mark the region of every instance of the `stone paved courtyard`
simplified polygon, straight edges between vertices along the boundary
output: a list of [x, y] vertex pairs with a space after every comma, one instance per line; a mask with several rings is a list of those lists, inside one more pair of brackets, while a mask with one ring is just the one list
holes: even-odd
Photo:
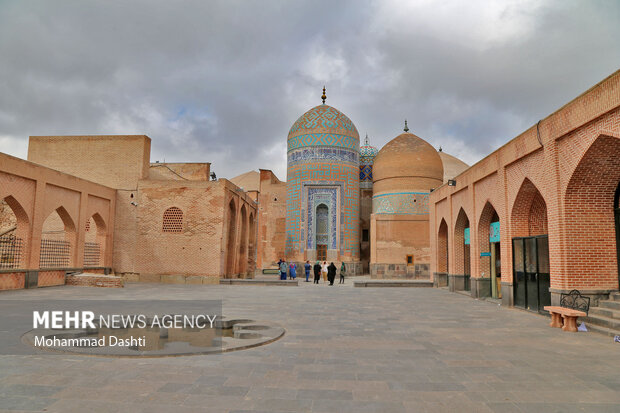
[[[266, 346], [219, 355], [138, 359], [102, 358], [76, 355], [0, 356], [0, 411], [101, 412], [407, 412], [457, 411], [461, 412], [620, 412], [620, 345], [597, 333], [567, 333], [549, 327], [545, 317], [437, 289], [421, 288], [353, 288], [350, 278], [344, 286], [329, 286], [300, 282], [299, 287], [232, 286], [204, 286], [129, 284], [123, 289], [68, 287], [2, 292], [0, 300], [17, 300], [16, 311], [31, 312], [26, 302], [34, 298], [83, 299], [223, 299], [224, 316], [268, 320], [286, 327], [284, 338]], [[16, 335], [11, 329], [0, 334]]]

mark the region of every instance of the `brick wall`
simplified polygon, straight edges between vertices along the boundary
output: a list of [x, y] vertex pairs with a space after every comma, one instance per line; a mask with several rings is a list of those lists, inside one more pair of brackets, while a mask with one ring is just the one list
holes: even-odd
[[[620, 70], [511, 141], [456, 177], [456, 187], [441, 186], [431, 194], [431, 250], [436, 258], [439, 253], [439, 225], [444, 219], [455, 234], [461, 230], [457, 225], [460, 208], [467, 212], [471, 230], [470, 256], [473, 276], [478, 277], [489, 268], [488, 258], [480, 256], [480, 252], [488, 252], [488, 226], [493, 210], [497, 213], [501, 227], [501, 262], [503, 283], [512, 283], [512, 237], [548, 234], [552, 289], [561, 290], [576, 288], [586, 291], [618, 289], [618, 271], [613, 210], [613, 198], [620, 178]], [[448, 272], [457, 274], [461, 272], [459, 248], [454, 248], [456, 237], [448, 240], [451, 257]], [[438, 259], [432, 259], [433, 271], [438, 271], [439, 265]]]
[[257, 269], [270, 268], [274, 267], [279, 259], [285, 257], [286, 215], [286, 182], [282, 182], [269, 170], [260, 170], [259, 212], [258, 221], [258, 255]]

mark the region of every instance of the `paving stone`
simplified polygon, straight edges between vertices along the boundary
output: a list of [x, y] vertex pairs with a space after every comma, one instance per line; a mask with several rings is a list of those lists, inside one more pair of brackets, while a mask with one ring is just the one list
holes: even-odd
[[[102, 289], [80, 289], [80, 298], [96, 300], [123, 299], [222, 299], [225, 315], [230, 318], [249, 318], [282, 325], [287, 333], [279, 340], [266, 346], [218, 355], [138, 359], [121, 359], [66, 355], [0, 356], [0, 408], [8, 410], [72, 412], [93, 411], [195, 412], [200, 411], [235, 412], [437, 412], [446, 411], [473, 412], [620, 411], [620, 373], [615, 362], [620, 346], [607, 337], [593, 333], [567, 333], [548, 327], [548, 319], [539, 315], [498, 306], [438, 289], [392, 288], [388, 289], [354, 288], [350, 285], [328, 288], [302, 283], [297, 287], [287, 289], [262, 286], [225, 286], [129, 284], [121, 292]], [[2, 295], [2, 304], [9, 322], [8, 334], [17, 340], [29, 327], [30, 301], [47, 298], [74, 298], [75, 290], [56, 288], [14, 291]]]

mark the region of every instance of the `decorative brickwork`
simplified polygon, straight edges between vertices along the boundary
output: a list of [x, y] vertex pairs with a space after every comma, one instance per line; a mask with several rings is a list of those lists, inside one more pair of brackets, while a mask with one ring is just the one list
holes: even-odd
[[174, 207], [171, 207], [165, 210], [163, 216], [162, 232], [178, 233], [182, 232], [183, 228], [183, 213], [180, 208]]
[[615, 243], [614, 196], [620, 182], [620, 139], [616, 137], [599, 136], [585, 153], [573, 174], [567, 186], [564, 205], [566, 217], [571, 217], [565, 222], [567, 234], [566, 241], [566, 264], [567, 283], [564, 288], [582, 288], [586, 286], [599, 289], [618, 288], [618, 272], [617, 252]]
[[22, 239], [13, 235], [7, 235], [3, 236], [0, 236], [0, 269], [17, 269], [21, 268], [22, 256], [24, 248], [24, 244]]
[[512, 237], [524, 237], [548, 234], [546, 203], [538, 190], [530, 180], [526, 178], [523, 182], [514, 203], [511, 216], [511, 229]]
[[373, 210], [375, 214], [405, 214], [424, 215], [428, 214], [428, 207], [429, 193], [417, 192], [400, 192], [396, 193], [373, 195]]
[[84, 251], [84, 261], [83, 266], [100, 266], [100, 245], [95, 242], [85, 242]]

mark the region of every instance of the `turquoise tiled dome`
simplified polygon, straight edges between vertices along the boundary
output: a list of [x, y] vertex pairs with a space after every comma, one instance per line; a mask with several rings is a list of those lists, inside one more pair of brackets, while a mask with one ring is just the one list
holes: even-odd
[[375, 157], [378, 153], [378, 149], [375, 147], [370, 145], [368, 140], [368, 136], [366, 136], [365, 143], [364, 145], [360, 146], [360, 165], [372, 165]]

